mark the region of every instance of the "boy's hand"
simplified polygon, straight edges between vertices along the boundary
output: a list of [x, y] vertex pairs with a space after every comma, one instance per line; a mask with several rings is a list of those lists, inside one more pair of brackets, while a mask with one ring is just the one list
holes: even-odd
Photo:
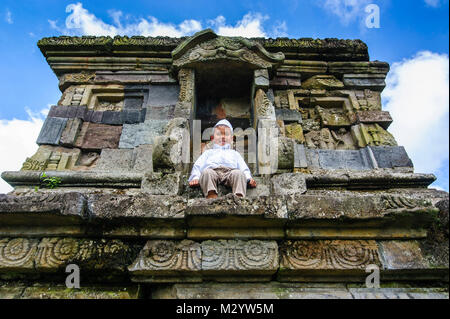
[[257, 185], [255, 180], [252, 178], [248, 183], [251, 188], [256, 188]]
[[193, 179], [193, 180], [189, 182], [189, 186], [191, 187], [195, 187], [199, 186], [199, 180], [197, 179]]

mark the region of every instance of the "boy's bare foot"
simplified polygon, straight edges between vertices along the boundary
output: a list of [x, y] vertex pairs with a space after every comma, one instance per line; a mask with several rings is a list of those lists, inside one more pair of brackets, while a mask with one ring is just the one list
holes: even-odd
[[218, 196], [218, 194], [214, 191], [209, 191], [206, 198], [208, 199], [217, 198]]

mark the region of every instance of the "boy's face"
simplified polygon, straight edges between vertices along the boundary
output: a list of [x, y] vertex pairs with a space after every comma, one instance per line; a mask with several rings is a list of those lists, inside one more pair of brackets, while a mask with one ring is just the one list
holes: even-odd
[[218, 126], [214, 128], [214, 133], [213, 142], [218, 145], [223, 146], [227, 144], [231, 144], [233, 137], [231, 133], [231, 129], [227, 126], [223, 125]]

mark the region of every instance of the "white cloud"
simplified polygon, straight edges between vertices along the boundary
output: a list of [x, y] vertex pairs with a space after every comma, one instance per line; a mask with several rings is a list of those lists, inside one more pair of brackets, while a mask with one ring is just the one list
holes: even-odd
[[384, 105], [391, 114], [394, 120], [389, 129], [396, 138], [397, 142], [405, 147], [414, 164], [416, 172], [433, 173], [437, 175], [448, 166], [449, 153], [449, 57], [445, 54], [438, 54], [427, 51], [418, 52], [414, 57], [393, 64], [387, 78], [387, 86], [383, 93]]
[[213, 20], [209, 20], [209, 23], [215, 30], [219, 35], [228, 36], [256, 37], [268, 37], [262, 25], [263, 22], [270, 18], [266, 15], [264, 16], [259, 13], [247, 13], [241, 20], [237, 22], [235, 26], [227, 25], [225, 17], [219, 16]]
[[[82, 3], [75, 3], [67, 5], [66, 12], [70, 14], [66, 18], [64, 27], [59, 26], [56, 20], [48, 20], [51, 27], [61, 33], [67, 35], [85, 35], [104, 36], [127, 35], [158, 36], [180, 37], [192, 34], [203, 29], [202, 22], [194, 19], [185, 20], [178, 24], [162, 22], [156, 18], [151, 16], [144, 18], [134, 19], [128, 15], [124, 18], [123, 12], [116, 10], [109, 10], [108, 13], [114, 23], [110, 24], [106, 23], [100, 19], [83, 7]], [[214, 19], [207, 21], [207, 24], [215, 30], [218, 34], [226, 36], [260, 37], [275, 36], [286, 36], [287, 29], [285, 21], [275, 23], [270, 32], [265, 31], [263, 24], [270, 18], [259, 13], [248, 13], [234, 25], [226, 24], [225, 17], [219, 16]]]
[[8, 9], [6, 9], [5, 20], [7, 23], [12, 24], [13, 24], [12, 14], [10, 10]]
[[321, 0], [319, 3], [320, 6], [330, 13], [336, 15], [338, 17], [342, 24], [347, 25], [354, 20], [360, 18], [364, 15], [365, 17], [365, 12], [364, 10], [367, 5], [373, 2], [373, 0]]
[[[0, 119], [0, 155], [0, 172], [7, 171], [19, 171], [26, 158], [32, 156], [36, 151], [38, 147], [36, 141], [43, 123], [43, 119], [46, 115], [49, 109], [45, 109], [38, 113], [32, 113], [29, 109], [27, 112], [29, 117], [28, 120], [20, 120], [16, 119], [8, 120]], [[6, 193], [12, 190], [12, 187], [2, 179], [0, 179], [0, 193]]]
[[65, 27], [59, 27], [56, 20], [48, 20], [51, 27], [61, 33], [68, 35], [83, 35], [104, 36], [127, 35], [160, 36], [180, 37], [186, 35], [194, 33], [201, 30], [202, 26], [200, 22], [195, 20], [186, 20], [177, 25], [161, 22], [154, 17], [142, 18], [135, 22], [124, 25], [122, 23], [123, 15], [122, 11], [112, 10], [107, 11], [113, 20], [113, 24], [106, 23], [100, 19], [83, 7], [82, 3], [70, 4], [66, 7], [66, 12], [69, 13], [65, 21]]

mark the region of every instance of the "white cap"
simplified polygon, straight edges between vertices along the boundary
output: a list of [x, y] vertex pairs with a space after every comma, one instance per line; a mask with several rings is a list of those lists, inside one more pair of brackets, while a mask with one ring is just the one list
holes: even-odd
[[213, 127], [216, 127], [220, 125], [223, 125], [229, 127], [231, 129], [231, 133], [233, 133], [233, 128], [231, 124], [228, 120], [224, 119], [223, 119], [216, 123], [217, 124]]

